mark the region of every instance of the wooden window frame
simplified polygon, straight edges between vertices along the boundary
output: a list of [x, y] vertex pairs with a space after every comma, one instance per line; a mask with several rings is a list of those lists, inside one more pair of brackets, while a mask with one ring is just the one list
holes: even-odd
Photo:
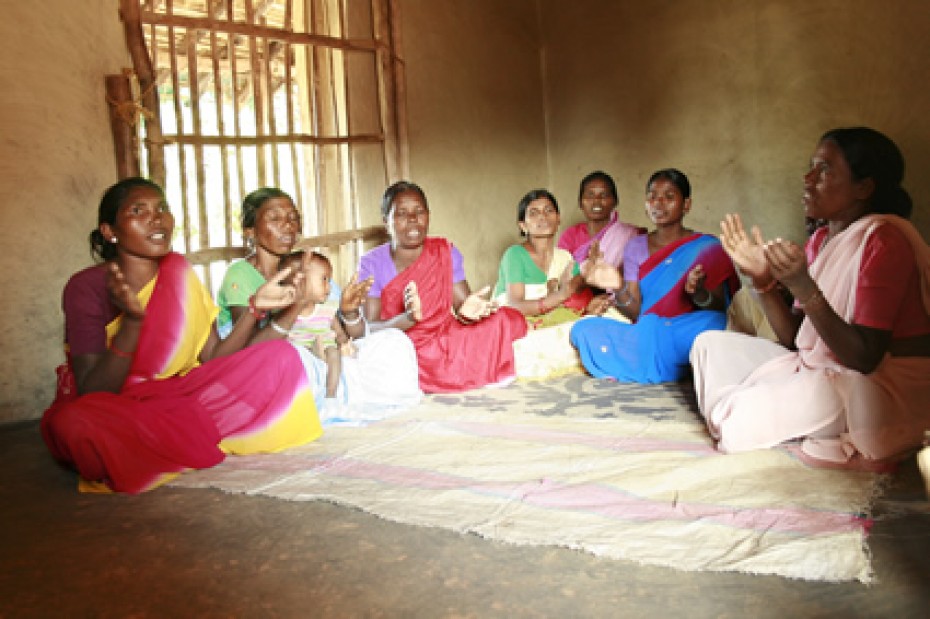
[[[381, 186], [407, 176], [406, 118], [403, 93], [404, 66], [399, 54], [397, 0], [120, 0], [120, 10], [133, 67], [122, 75], [106, 76], [119, 177], [146, 175], [167, 189], [181, 230], [176, 242], [213, 291], [229, 261], [245, 255], [235, 215], [245, 194], [259, 186], [281, 186], [282, 178], [291, 178], [292, 185], [281, 187], [292, 194], [303, 215], [304, 235], [297, 247], [326, 249], [334, 263], [336, 277], [347, 279], [364, 248], [386, 238], [383, 225], [361, 226], [355, 159], [364, 147], [371, 162], [371, 148], [380, 147], [381, 164], [367, 164], [366, 175], [378, 168]], [[368, 120], [364, 131], [353, 127], [352, 53], [363, 60], [365, 87]], [[208, 198], [207, 152], [221, 162], [222, 239], [216, 240], [217, 188], [211, 184]], [[253, 131], [242, 131], [238, 103], [240, 74], [248, 75], [242, 89], [252, 95]], [[349, 36], [348, 11], [362, 9], [370, 37]], [[204, 98], [213, 100], [213, 131], [203, 131]], [[283, 90], [285, 94], [284, 132], [271, 100]], [[225, 124], [224, 101], [232, 101], [234, 121]], [[244, 170], [245, 153], [252, 153], [257, 170]], [[165, 103], [170, 100], [167, 128], [162, 121]], [[264, 17], [272, 7], [277, 13], [273, 24]], [[182, 101], [182, 88], [188, 92], [188, 101]], [[247, 176], [259, 181], [248, 187]]]

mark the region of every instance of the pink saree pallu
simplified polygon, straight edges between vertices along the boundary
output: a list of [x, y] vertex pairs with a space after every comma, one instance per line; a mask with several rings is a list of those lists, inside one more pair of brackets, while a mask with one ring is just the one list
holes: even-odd
[[[69, 366], [59, 369], [59, 394], [42, 418], [42, 434], [54, 458], [74, 466], [83, 479], [119, 492], [137, 493], [156, 487], [184, 470], [215, 466], [229, 454], [272, 452], [312, 441], [322, 434], [311, 390], [298, 353], [287, 341], [268, 341], [199, 366], [197, 359], [216, 315], [216, 306], [182, 255], [172, 253], [161, 260], [158, 276], [138, 294], [147, 311], [128, 376], [119, 394], [100, 392], [76, 396]], [[118, 331], [120, 317], [107, 326], [108, 339]]]
[[592, 237], [582, 243], [571, 251], [576, 262], [580, 264], [586, 261], [592, 245], [595, 241], [599, 243], [605, 261], [616, 266], [621, 265], [625, 246], [631, 239], [640, 234], [645, 234], [648, 230], [619, 221], [618, 213], [614, 210], [610, 216], [609, 223]]
[[453, 298], [451, 244], [445, 239], [431, 237], [426, 239], [420, 257], [384, 287], [381, 294], [381, 319], [386, 320], [404, 311], [403, 290], [410, 281], [416, 282], [422, 305], [423, 320], [406, 331], [417, 352], [420, 387], [426, 393], [458, 392], [499, 382], [515, 377], [513, 341], [524, 336], [527, 331], [526, 321], [521, 313], [511, 308], [502, 308], [492, 315], [473, 324], [463, 325], [451, 314]]

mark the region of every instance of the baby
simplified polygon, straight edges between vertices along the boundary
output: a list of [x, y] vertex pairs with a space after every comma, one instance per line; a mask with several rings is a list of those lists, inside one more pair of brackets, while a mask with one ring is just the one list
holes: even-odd
[[327, 367], [326, 386], [326, 398], [334, 398], [339, 384], [342, 368], [341, 358], [343, 354], [350, 356], [354, 354], [350, 339], [335, 316], [339, 306], [337, 300], [329, 300], [332, 271], [330, 260], [320, 253], [299, 250], [282, 257], [279, 269], [291, 268], [295, 274], [298, 270], [304, 273], [307, 290], [310, 301], [297, 318], [288, 336], [291, 341], [304, 346], [325, 362]]

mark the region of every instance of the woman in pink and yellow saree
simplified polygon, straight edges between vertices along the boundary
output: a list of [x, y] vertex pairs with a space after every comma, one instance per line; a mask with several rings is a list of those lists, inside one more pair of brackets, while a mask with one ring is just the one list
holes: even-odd
[[70, 279], [63, 294], [67, 363], [60, 368], [57, 398], [43, 416], [41, 429], [53, 457], [76, 468], [82, 479], [82, 489], [138, 493], [157, 486], [184, 470], [214, 466], [230, 454], [273, 452], [313, 440], [322, 433], [299, 353], [286, 340], [255, 341], [254, 322], [268, 309], [285, 307], [297, 301], [302, 285], [287, 287], [276, 284], [286, 273], [256, 294], [251, 311], [224, 341], [218, 338], [213, 324], [218, 310], [186, 260], [170, 250], [173, 220], [159, 185], [136, 178], [120, 181], [105, 193], [99, 210], [99, 227], [91, 235], [92, 248], [105, 262], [79, 272]]

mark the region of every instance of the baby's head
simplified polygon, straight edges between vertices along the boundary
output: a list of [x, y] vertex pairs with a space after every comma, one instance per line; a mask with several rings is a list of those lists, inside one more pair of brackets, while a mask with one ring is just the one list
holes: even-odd
[[297, 250], [281, 258], [278, 269], [292, 268], [292, 273], [281, 283], [292, 284], [294, 274], [299, 271], [303, 273], [311, 302], [320, 303], [325, 302], [330, 293], [330, 282], [332, 274], [332, 267], [328, 258], [322, 254], [314, 251], [308, 252]]

